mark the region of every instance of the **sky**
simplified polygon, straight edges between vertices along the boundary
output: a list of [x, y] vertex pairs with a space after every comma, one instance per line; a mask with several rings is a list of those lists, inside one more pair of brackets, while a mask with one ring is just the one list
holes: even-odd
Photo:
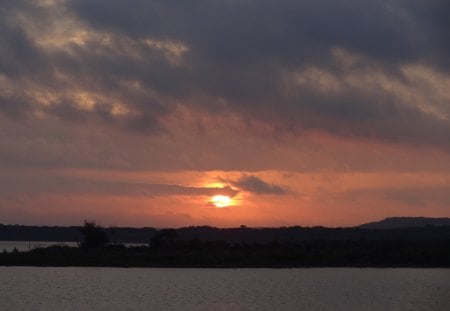
[[79, 225], [86, 219], [94, 219], [102, 225], [172, 227], [207, 225], [221, 227], [251, 226], [258, 227], [289, 226], [351, 226], [393, 216], [450, 217], [450, 13], [450, 2], [446, 0], [396, 0], [363, 1], [357, 0], [127, 0], [0, 0], [0, 224]]

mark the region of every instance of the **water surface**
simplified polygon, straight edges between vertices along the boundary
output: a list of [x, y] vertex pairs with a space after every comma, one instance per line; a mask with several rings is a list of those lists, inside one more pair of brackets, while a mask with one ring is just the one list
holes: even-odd
[[[0, 241], [0, 251], [6, 250], [7, 252], [11, 252], [15, 248], [20, 251], [28, 251], [35, 248], [52, 246], [55, 245], [66, 245], [72, 247], [78, 246], [78, 242], [67, 242], [47, 241]], [[122, 243], [126, 246], [134, 246], [147, 245], [149, 244], [137, 243]]]
[[379, 269], [337, 268], [291, 269], [170, 269], [148, 268], [66, 268], [0, 267], [0, 310], [209, 310], [381, 310], [447, 310], [450, 300], [450, 269]]
[[57, 245], [78, 246], [77, 242], [64, 242], [42, 241], [0, 241], [0, 251], [1, 251], [5, 250], [9, 252], [14, 250], [13, 249], [15, 248], [20, 251], [27, 251], [35, 248], [52, 246], [53, 245]]

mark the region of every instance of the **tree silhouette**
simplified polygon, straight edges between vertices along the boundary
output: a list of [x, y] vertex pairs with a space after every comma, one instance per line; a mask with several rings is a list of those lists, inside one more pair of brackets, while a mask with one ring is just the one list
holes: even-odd
[[173, 246], [175, 240], [177, 236], [177, 231], [174, 229], [160, 229], [150, 240], [150, 247], [157, 248], [171, 246]]
[[104, 247], [109, 241], [106, 232], [103, 227], [99, 225], [94, 221], [85, 221], [83, 226], [80, 230], [84, 237], [81, 245], [82, 248], [97, 248]]

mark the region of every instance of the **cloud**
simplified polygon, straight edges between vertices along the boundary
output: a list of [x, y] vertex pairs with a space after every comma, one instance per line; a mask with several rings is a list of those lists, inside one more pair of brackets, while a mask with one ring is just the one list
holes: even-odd
[[383, 200], [386, 202], [393, 202], [396, 204], [403, 204], [412, 208], [424, 208], [432, 205], [445, 207], [450, 205], [450, 197], [449, 195], [450, 187], [446, 186], [418, 186], [414, 187], [392, 188], [382, 188], [384, 187], [356, 189], [337, 194], [337, 198], [353, 201], [364, 202], [373, 202], [377, 200]]
[[257, 194], [270, 194], [279, 195], [286, 194], [286, 190], [282, 187], [278, 185], [268, 183], [256, 176], [252, 175], [244, 175], [238, 179], [234, 181], [228, 180], [233, 186], [244, 191], [246, 191]]
[[72, 177], [53, 176], [27, 177], [13, 177], [9, 176], [6, 178], [0, 178], [0, 195], [5, 197], [17, 195], [45, 195], [49, 194], [80, 195], [99, 195], [122, 196], [170, 196], [174, 195], [195, 196], [211, 196], [219, 194], [226, 195], [233, 197], [238, 194], [239, 191], [230, 187], [196, 187], [173, 184], [162, 184], [98, 180]]
[[262, 123], [276, 132], [298, 136], [307, 131], [318, 130], [349, 139], [372, 140], [399, 144], [428, 145], [448, 150], [450, 146], [450, 116], [449, 97], [450, 73], [447, 17], [450, 12], [448, 1], [380, 1], [368, 3], [354, 0], [342, 2], [328, 0], [314, 1], [221, 1], [203, 0], [190, 3], [178, 0], [151, 1], [137, 0], [126, 2], [99, 0], [86, 1], [68, 0], [64, 1], [2, 1], [0, 25], [0, 40], [5, 43], [0, 48], [0, 112], [12, 118], [56, 118], [64, 122], [101, 124], [134, 133], [155, 134], [173, 130], [166, 120], [181, 106], [188, 111], [199, 111], [205, 114], [232, 114], [247, 124]]

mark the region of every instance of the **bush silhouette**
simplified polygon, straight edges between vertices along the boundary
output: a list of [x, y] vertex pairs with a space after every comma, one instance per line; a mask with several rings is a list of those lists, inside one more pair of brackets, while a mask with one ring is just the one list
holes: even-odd
[[83, 226], [80, 230], [84, 237], [81, 243], [81, 248], [100, 248], [105, 246], [109, 241], [106, 232], [103, 227], [99, 225], [94, 221], [85, 221]]
[[169, 247], [173, 246], [176, 238], [177, 236], [177, 231], [174, 229], [161, 229], [150, 239], [150, 243], [149, 246], [154, 248]]

